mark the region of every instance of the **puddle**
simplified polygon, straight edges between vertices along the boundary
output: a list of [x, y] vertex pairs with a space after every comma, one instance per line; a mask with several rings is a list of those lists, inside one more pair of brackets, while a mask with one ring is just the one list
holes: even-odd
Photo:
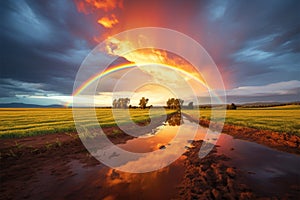
[[98, 160], [100, 160], [107, 165], [118, 170], [133, 173], [141, 173], [150, 172], [168, 166], [182, 155], [186, 151], [188, 146], [190, 146], [191, 140], [195, 138], [195, 135], [199, 135], [204, 136], [204, 132], [200, 133], [206, 129], [201, 128], [196, 124], [188, 121], [187, 119], [181, 117], [181, 114], [176, 114], [169, 119], [167, 123], [156, 128], [157, 130], [134, 139], [128, 140], [126, 143], [117, 145], [107, 145], [100, 149], [96, 147], [93, 155], [96, 155]]
[[300, 156], [298, 155], [278, 151], [259, 144], [238, 139], [233, 139], [233, 137], [222, 133], [217, 143], [221, 147], [218, 147], [218, 153], [223, 154], [231, 158], [227, 163], [245, 172], [246, 176], [246, 180], [251, 187], [261, 195], [284, 195], [288, 191], [299, 195], [300, 179]]
[[[300, 178], [300, 156], [278, 151], [259, 144], [238, 139], [234, 139], [232, 136], [225, 134], [221, 134], [217, 142], [219, 154], [224, 154], [230, 158], [229, 165], [234, 166], [246, 174], [245, 180], [254, 190], [263, 195], [283, 195], [288, 191], [294, 193], [299, 192]], [[175, 146], [181, 150], [184, 148], [186, 150], [190, 142], [187, 138], [192, 138], [192, 133], [191, 133], [195, 126], [195, 124], [183, 117], [182, 119], [176, 114], [166, 125], [159, 127], [152, 137], [148, 135], [128, 141], [124, 144], [118, 145], [123, 149], [134, 152], [149, 152], [157, 150], [164, 151], [170, 147]], [[199, 126], [195, 138], [197, 140], [204, 139], [207, 129]], [[143, 161], [148, 159], [149, 163], [153, 164], [157, 162], [154, 157], [146, 157], [138, 159]], [[172, 140], [178, 131], [186, 134], [185, 135], [177, 138], [177, 140]], [[170, 124], [176, 124], [181, 126], [170, 126]], [[135, 161], [134, 164], [139, 165], [139, 161]], [[125, 164], [131, 167], [130, 162]], [[169, 174], [169, 178], [174, 175]], [[163, 192], [165, 190], [161, 188]]]
[[[170, 199], [176, 194], [177, 186], [182, 180], [185, 168], [183, 162], [186, 157], [182, 156], [170, 165], [153, 172], [143, 173], [130, 173], [122, 172], [112, 169], [101, 164], [97, 166], [85, 166], [78, 161], [73, 161], [68, 164], [72, 175], [60, 181], [54, 181], [54, 180], [47, 182], [48, 190], [54, 192], [47, 197], [82, 199], [93, 197], [103, 199]], [[221, 134], [219, 140], [217, 141], [219, 154], [224, 154], [231, 158], [228, 164], [246, 172], [246, 180], [253, 189], [263, 194], [283, 194], [288, 191], [293, 187], [299, 186], [300, 170], [299, 172], [300, 162], [299, 156], [277, 151], [261, 145], [233, 138], [225, 134]], [[129, 140], [124, 144], [117, 145], [118, 147], [132, 152], [145, 153], [138, 157], [126, 162], [118, 162], [119, 166], [131, 168], [140, 166], [144, 167], [163, 164], [159, 156], [164, 154], [165, 158], [170, 159], [174, 159], [174, 153], [183, 152], [187, 150], [190, 145], [195, 124], [185, 118], [181, 118], [180, 115], [174, 115], [169, 122], [159, 127], [152, 132], [135, 139]], [[196, 139], [203, 139], [207, 130], [206, 128], [199, 127], [196, 133]], [[119, 159], [117, 155], [110, 158], [112, 159]], [[155, 154], [147, 154], [150, 152], [158, 152]], [[178, 130], [180, 133], [175, 137]]]

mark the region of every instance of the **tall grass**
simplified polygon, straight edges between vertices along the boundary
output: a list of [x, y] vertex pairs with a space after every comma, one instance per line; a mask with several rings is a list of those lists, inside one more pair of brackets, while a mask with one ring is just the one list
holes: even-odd
[[[0, 110], [0, 138], [32, 136], [42, 134], [55, 133], [72, 132], [76, 131], [71, 108], [21, 108], [9, 109], [4, 108]], [[266, 108], [256, 108], [252, 109], [248, 108], [233, 110], [227, 110], [225, 123], [235, 125], [271, 130], [278, 132], [284, 132], [300, 135], [300, 106], [293, 105], [295, 106], [282, 106]], [[144, 121], [149, 119], [149, 110], [133, 109], [130, 110], [130, 119], [125, 115], [123, 109], [119, 109], [114, 112], [120, 123], [126, 123], [130, 120], [137, 122]], [[111, 109], [96, 109], [96, 115], [101, 126], [115, 126], [116, 124]], [[200, 118], [206, 119], [210, 119], [211, 113], [211, 109], [200, 109], [199, 111], [195, 110], [182, 110], [188, 114], [196, 116], [196, 112], [200, 112]], [[98, 123], [92, 123], [89, 117], [86, 113], [84, 109], [81, 109], [82, 113], [79, 120], [89, 126], [98, 126]], [[158, 117], [165, 113], [160, 110], [153, 109], [153, 116]], [[167, 110], [167, 114], [174, 112], [171, 110]]]
[[[40, 134], [54, 133], [71, 132], [77, 131], [74, 123], [72, 109], [68, 108], [17, 108], [13, 109], [9, 108], [0, 109], [0, 138], [4, 138], [32, 136]], [[96, 113], [98, 120], [95, 124], [95, 120], [91, 120], [89, 115], [87, 115], [87, 109], [83, 109], [78, 108], [80, 115], [79, 120], [89, 127], [93, 127], [98, 126], [98, 122], [99, 122], [101, 126], [115, 126], [116, 124], [111, 109], [96, 109]], [[124, 110], [122, 109], [114, 111], [114, 115], [118, 118], [120, 123], [128, 123], [129, 120], [133, 120], [134, 122], [138, 122], [143, 121], [149, 119], [149, 110], [134, 109], [130, 110], [130, 119], [124, 115]], [[153, 111], [153, 116], [156, 117], [160, 116], [164, 114], [161, 110], [152, 109]], [[166, 111], [169, 113], [172, 111]]]
[[[225, 124], [237, 125], [240, 126], [251, 127], [259, 129], [272, 130], [278, 132], [284, 132], [298, 135], [300, 136], [300, 105], [289, 105], [287, 106], [283, 106], [263, 108], [243, 108], [235, 110], [227, 110], [226, 115]], [[200, 118], [205, 119], [210, 119], [211, 113], [211, 109], [200, 109]], [[187, 110], [183, 112], [196, 116], [197, 111], [191, 110]], [[219, 110], [215, 112], [220, 112]]]

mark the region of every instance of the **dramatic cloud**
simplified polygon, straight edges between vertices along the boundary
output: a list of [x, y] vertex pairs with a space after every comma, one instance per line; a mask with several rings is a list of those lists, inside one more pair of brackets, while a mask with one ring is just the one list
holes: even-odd
[[82, 13], [88, 14], [92, 13], [98, 10], [99, 9], [106, 11], [106, 12], [114, 9], [118, 7], [122, 9], [123, 1], [117, 0], [75, 0], [76, 5], [79, 12], [84, 12]]
[[102, 25], [106, 28], [111, 28], [116, 24], [119, 22], [115, 15], [113, 14], [109, 17], [103, 17], [97, 21], [98, 23]]
[[[155, 0], [151, 1], [117, 0], [88, 0], [62, 1], [58, 0], [46, 1], [22, 0], [18, 1], [9, 0], [0, 2], [0, 35], [1, 49], [0, 86], [0, 102], [31, 102], [44, 104], [68, 101], [71, 94], [76, 73], [81, 63], [90, 51], [96, 46], [98, 42], [113, 34], [132, 28], [151, 26], [157, 26], [173, 29], [188, 35], [200, 43], [207, 51], [216, 63], [222, 75], [229, 94], [229, 99], [238, 102], [263, 100], [264, 101], [290, 101], [299, 100], [300, 48], [300, 1], [285, 0], [253, 1], [214, 0], [192, 1]], [[105, 60], [109, 55], [104, 54], [98, 59]], [[244, 94], [249, 94], [247, 98]]]
[[75, 0], [75, 1], [78, 11], [83, 13], [87, 15], [90, 14], [96, 14], [96, 15], [99, 19], [98, 18], [97, 22], [102, 25], [106, 28], [111, 28], [119, 22], [115, 14], [112, 14], [108, 15], [107, 12], [113, 10], [117, 8], [123, 8], [123, 1], [121, 0]]

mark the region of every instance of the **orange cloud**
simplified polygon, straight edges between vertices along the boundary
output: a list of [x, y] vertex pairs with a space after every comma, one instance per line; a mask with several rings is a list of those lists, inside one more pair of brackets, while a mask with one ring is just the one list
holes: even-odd
[[111, 28], [116, 24], [119, 22], [115, 15], [113, 14], [109, 17], [103, 17], [97, 21], [98, 23], [102, 25], [106, 28]]
[[85, 0], [88, 2], [94, 5], [95, 8], [102, 9], [105, 11], [107, 11], [117, 8], [117, 7], [122, 8], [123, 4], [123, 1], [117, 0]]
[[78, 11], [87, 14], [93, 13], [97, 10], [103, 10], [106, 12], [112, 10], [116, 8], [122, 8], [123, 6], [123, 0], [75, 0], [75, 3]]

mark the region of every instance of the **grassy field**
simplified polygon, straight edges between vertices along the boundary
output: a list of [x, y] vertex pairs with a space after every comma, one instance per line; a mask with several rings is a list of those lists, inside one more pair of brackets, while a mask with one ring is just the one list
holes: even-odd
[[[20, 137], [31, 136], [41, 134], [67, 132], [72, 132], [76, 130], [73, 118], [72, 109], [64, 108], [41, 108], [34, 109], [18, 108], [14, 109], [8, 108], [0, 109], [0, 138]], [[226, 119], [225, 123], [235, 125], [251, 127], [261, 129], [266, 129], [281, 132], [285, 132], [300, 135], [300, 106], [292, 105], [287, 106], [283, 106], [263, 108], [246, 108], [235, 110], [227, 110]], [[98, 119], [101, 126], [114, 126], [116, 124], [113, 118], [111, 109], [96, 109]], [[134, 109], [130, 109], [130, 115], [133, 121], [137, 122], [147, 120], [149, 116], [148, 110]], [[86, 114], [86, 109], [79, 109], [80, 115], [80, 122], [83, 122], [90, 127], [97, 126], [99, 125], [96, 123], [91, 123], [91, 121]], [[127, 123], [128, 119], [124, 114], [124, 110], [120, 109], [114, 113], [120, 120], [121, 123]], [[210, 109], [200, 109], [200, 116], [205, 119], [209, 119], [211, 113]], [[153, 109], [153, 116], [161, 116], [162, 112], [159, 110]], [[189, 114], [194, 116], [197, 111], [191, 110], [184, 110]], [[170, 109], [168, 113], [172, 112]]]
[[[38, 108], [34, 109], [30, 108], [4, 108], [0, 110], [0, 138], [5, 138], [20, 137], [31, 136], [40, 134], [53, 133], [68, 132], [72, 132], [76, 130], [73, 118], [72, 109], [66, 108]], [[114, 121], [111, 109], [96, 109], [97, 117], [101, 126], [113, 126], [117, 123]], [[131, 119], [136, 122], [147, 120], [149, 117], [149, 110], [133, 109], [130, 112]], [[79, 120], [89, 127], [96, 127], [99, 125], [96, 123], [91, 123], [90, 116], [87, 115], [87, 109], [78, 109], [79, 115], [80, 115]], [[119, 120], [120, 123], [128, 123], [128, 118], [124, 114], [124, 110], [120, 109], [115, 111], [114, 114]], [[153, 116], [161, 116], [162, 112], [159, 110], [153, 109]], [[171, 111], [167, 111], [170, 113]]]
[[[272, 130], [278, 132], [284, 132], [298, 135], [300, 136], [300, 105], [286, 105], [288, 106], [283, 106], [260, 108], [242, 108], [235, 110], [226, 110], [226, 118], [225, 123], [229, 124], [256, 128], [261, 129]], [[210, 119], [211, 111], [210, 109], [200, 109], [200, 117], [204, 119]], [[195, 111], [191, 110], [185, 110], [188, 114], [196, 116]]]

